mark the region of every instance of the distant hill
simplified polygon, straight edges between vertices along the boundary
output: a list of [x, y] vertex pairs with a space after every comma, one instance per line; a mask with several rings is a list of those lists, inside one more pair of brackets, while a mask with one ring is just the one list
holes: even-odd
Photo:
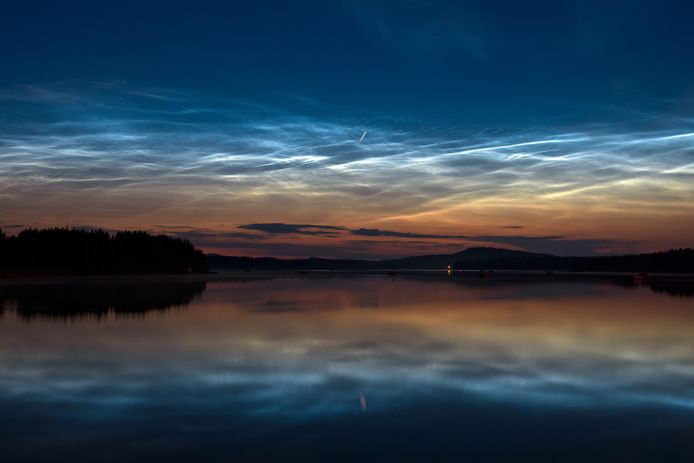
[[215, 254], [207, 254], [208, 267], [212, 269], [257, 270], [360, 270], [397, 269], [440, 269], [452, 264], [462, 256], [467, 251], [454, 254], [427, 255], [383, 260], [359, 260], [314, 258], [300, 259], [281, 259], [269, 257], [254, 258], [250, 257], [226, 256]]
[[545, 258], [554, 257], [550, 255], [530, 253], [529, 252], [487, 247], [474, 247], [452, 254], [427, 255], [377, 261], [385, 267], [419, 269], [445, 269], [449, 265], [455, 266], [473, 262], [480, 262], [498, 259], [515, 259], [522, 258], [526, 259]]
[[446, 269], [449, 264], [456, 270], [540, 270], [629, 272], [694, 273], [694, 249], [681, 249], [655, 253], [618, 256], [576, 257], [566, 257], [487, 247], [475, 247], [451, 254], [435, 254], [383, 260], [353, 260], [314, 258], [302, 259], [281, 259], [268, 257], [256, 258], [207, 254], [208, 268], [217, 269], [249, 271], [297, 270], [392, 270], [415, 269]]
[[282, 259], [267, 257], [258, 258], [225, 256], [214, 254], [207, 254], [208, 267], [212, 269], [261, 270], [374, 270], [405, 269], [446, 269], [449, 265], [466, 267], [496, 260], [532, 259], [551, 259], [555, 256], [499, 248], [477, 247], [468, 249], [452, 254], [439, 254], [415, 256], [394, 259], [376, 260], [353, 260], [314, 258], [302, 259]]
[[380, 260], [358, 260], [317, 258], [297, 259], [281, 259], [269, 257], [262, 257], [258, 258], [209, 254], [207, 256], [208, 267], [212, 269], [254, 270], [260, 271], [265, 270], [381, 270], [404, 269], [445, 269], [449, 266], [467, 262], [479, 262], [494, 259], [532, 258], [536, 257], [551, 258], [555, 256], [495, 248], [481, 248], [471, 248], [452, 254], [439, 254], [415, 256], [401, 258]]

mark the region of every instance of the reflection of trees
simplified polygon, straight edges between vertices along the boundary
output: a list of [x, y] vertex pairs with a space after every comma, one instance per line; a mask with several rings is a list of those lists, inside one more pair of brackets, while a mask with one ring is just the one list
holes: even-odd
[[195, 297], [201, 295], [206, 289], [206, 282], [164, 282], [122, 283], [24, 285], [0, 286], [0, 312], [14, 308], [19, 317], [29, 320], [36, 317], [59, 318], [69, 318], [87, 316], [103, 317], [111, 313], [118, 315], [128, 315], [143, 314], [153, 311], [163, 311], [187, 306]]
[[650, 286], [651, 290], [657, 293], [666, 294], [675, 297], [694, 297], [694, 285], [683, 283], [675, 283], [659, 282], [657, 283], [651, 283]]
[[[577, 294], [590, 294], [590, 288], [597, 289], [602, 285], [613, 285], [628, 291], [637, 289], [641, 286], [633, 282], [633, 275], [574, 274], [570, 273], [544, 275], [538, 274], [522, 273], [506, 275], [500, 273], [490, 280], [476, 278], [477, 272], [472, 272], [465, 275], [469, 278], [449, 279], [471, 288], [494, 288], [488, 293], [498, 297], [500, 290], [505, 290], [504, 297], [521, 299], [540, 295], [544, 297], [565, 297], [569, 292], [570, 285], [575, 285]], [[646, 282], [644, 286], [649, 288], [655, 293], [677, 297], [694, 297], [694, 279], [687, 277], [669, 276], [646, 276]], [[556, 283], [561, 283], [562, 287], [553, 289]], [[594, 283], [591, 287], [585, 285], [585, 283]]]
[[[675, 297], [694, 297], [694, 282], [691, 278], [683, 277], [662, 277], [655, 276], [649, 279], [646, 275], [646, 281], [643, 285], [655, 293]], [[591, 279], [595, 281], [599, 281], [618, 286], [626, 290], [635, 290], [642, 285], [634, 284], [633, 275], [626, 276], [593, 276]]]

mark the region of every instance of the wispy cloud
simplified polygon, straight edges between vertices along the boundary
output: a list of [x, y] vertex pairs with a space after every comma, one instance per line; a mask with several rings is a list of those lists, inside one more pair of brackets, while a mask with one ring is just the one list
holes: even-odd
[[295, 234], [328, 236], [330, 237], [337, 236], [339, 231], [344, 230], [345, 227], [324, 225], [298, 224], [272, 223], [256, 223], [254, 224], [248, 224], [240, 225], [239, 228], [250, 230], [255, 230], [273, 234]]
[[378, 236], [393, 237], [408, 238], [431, 239], [464, 239], [468, 237], [461, 235], [445, 235], [435, 234], [415, 233], [394, 231], [375, 229], [360, 228], [358, 229], [350, 230], [350, 233], [354, 235], [369, 236]]
[[[209, 228], [210, 222], [245, 223], [248, 231], [332, 237], [343, 229], [306, 224], [341, 223], [351, 231], [347, 235], [410, 238], [464, 238], [456, 233], [429, 233], [464, 226], [471, 235], [496, 239], [493, 229], [522, 227], [505, 224], [516, 220], [532, 232], [542, 223], [538, 236], [558, 236], [554, 241], [596, 239], [585, 246], [663, 238], [653, 217], [668, 212], [667, 242], [683, 244], [694, 215], [694, 118], [657, 118], [607, 126], [597, 125], [578, 128], [498, 128], [483, 131], [354, 114], [325, 118], [314, 102], [309, 106], [295, 102], [292, 110], [250, 101], [224, 101], [204, 95], [155, 88], [137, 89], [106, 83], [80, 89], [23, 87], [3, 89], [0, 94], [0, 206], [6, 219], [20, 223], [99, 223], [116, 228], [125, 216], [135, 224], [186, 223]], [[633, 236], [616, 236], [616, 220], [646, 224]], [[582, 225], [588, 220], [603, 225], [597, 237]], [[272, 221], [278, 219], [300, 225], [285, 229]], [[388, 231], [404, 225], [419, 232]], [[516, 240], [514, 245], [530, 246], [534, 242]], [[368, 129], [368, 137], [360, 144], [359, 137]]]

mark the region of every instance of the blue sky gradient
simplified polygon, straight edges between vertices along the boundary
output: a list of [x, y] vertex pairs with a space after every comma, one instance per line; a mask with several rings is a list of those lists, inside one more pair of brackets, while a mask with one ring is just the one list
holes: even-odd
[[[0, 24], [2, 72], [0, 82], [0, 226], [90, 226], [184, 233], [206, 249], [229, 254], [346, 257], [374, 257], [457, 250], [464, 246], [484, 244], [563, 254], [625, 252], [691, 245], [694, 208], [694, 34], [688, 20], [694, 9], [686, 2], [573, 2], [62, 2], [23, 2], [6, 6]], [[253, 225], [284, 224], [286, 233], [273, 233]], [[309, 224], [335, 228], [294, 230], [292, 224]]]

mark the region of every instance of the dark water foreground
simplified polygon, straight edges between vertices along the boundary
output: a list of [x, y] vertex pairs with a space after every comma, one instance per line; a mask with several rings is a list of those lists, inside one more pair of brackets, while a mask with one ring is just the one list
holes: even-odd
[[694, 299], [684, 293], [585, 281], [512, 282], [432, 278], [370, 276], [288, 277], [229, 281], [100, 279], [69, 283], [0, 285], [0, 461], [487, 461], [694, 461]]

